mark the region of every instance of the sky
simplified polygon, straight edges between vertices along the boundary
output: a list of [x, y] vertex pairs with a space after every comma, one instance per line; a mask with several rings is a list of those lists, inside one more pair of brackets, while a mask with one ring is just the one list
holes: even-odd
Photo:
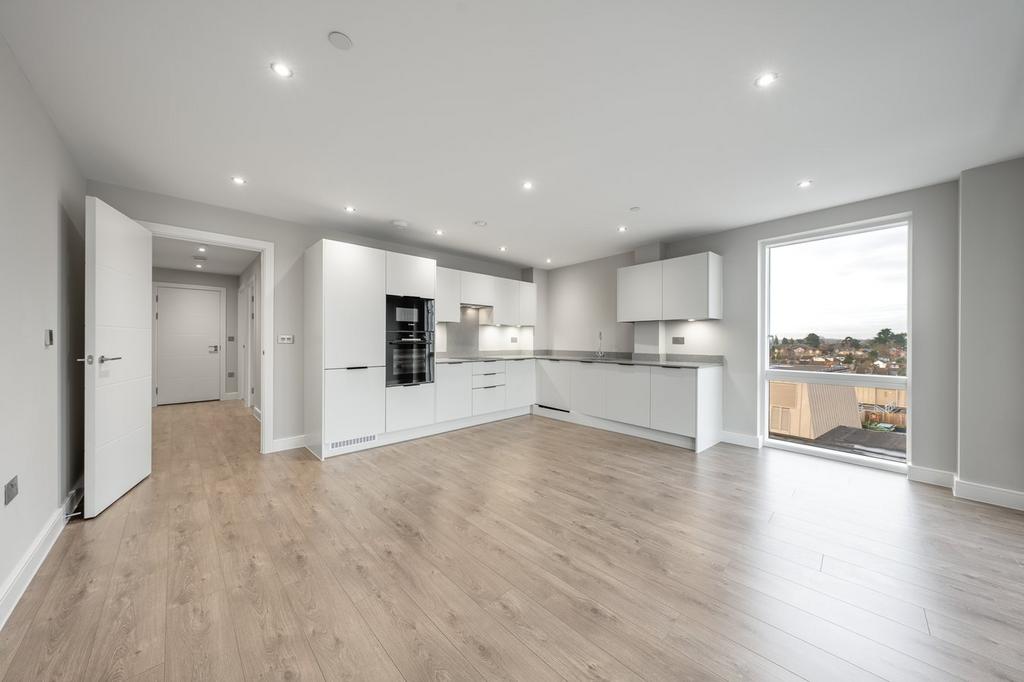
[[907, 261], [907, 229], [906, 225], [897, 227], [775, 247], [770, 249], [770, 334], [780, 337], [803, 338], [812, 331], [826, 338], [842, 338], [849, 336], [860, 339], [872, 338], [881, 329], [887, 327], [898, 333], [907, 331]]

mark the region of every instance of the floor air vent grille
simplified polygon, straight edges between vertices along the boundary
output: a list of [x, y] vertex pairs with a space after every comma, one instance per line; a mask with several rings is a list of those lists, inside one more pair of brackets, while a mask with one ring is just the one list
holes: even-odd
[[336, 441], [330, 443], [330, 449], [333, 450], [339, 449], [374, 441], [377, 439], [376, 433], [372, 435], [360, 436], [344, 440]]

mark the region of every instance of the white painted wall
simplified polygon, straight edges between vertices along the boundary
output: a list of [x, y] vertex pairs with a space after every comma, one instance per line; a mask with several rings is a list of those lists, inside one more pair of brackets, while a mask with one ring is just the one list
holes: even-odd
[[226, 297], [225, 306], [226, 315], [225, 328], [227, 337], [234, 337], [236, 341], [226, 341], [225, 346], [222, 350], [225, 354], [225, 372], [235, 372], [235, 377], [225, 377], [225, 392], [230, 393], [238, 392], [238, 311], [238, 294], [239, 280], [238, 276], [161, 268], [153, 268], [153, 282], [160, 282], [203, 285], [224, 288]]
[[960, 180], [960, 232], [959, 431], [959, 480], [1018, 492], [1024, 501], [1024, 457], [1019, 426], [1024, 384], [1024, 366], [1016, 356], [1016, 345], [1024, 335], [1024, 159], [964, 171]]
[[240, 236], [272, 242], [275, 246], [275, 335], [295, 334], [295, 344], [276, 345], [274, 369], [275, 408], [274, 413], [274, 437], [278, 439], [301, 435], [303, 431], [303, 344], [301, 338], [303, 326], [303, 254], [308, 246], [322, 238], [336, 239], [383, 249], [435, 258], [441, 266], [517, 279], [521, 277], [521, 268], [510, 264], [486, 261], [435, 250], [375, 240], [345, 233], [335, 229], [297, 224], [248, 213], [102, 183], [90, 181], [87, 188], [89, 192], [134, 219]]
[[[84, 196], [85, 184], [5, 42], [0, 37], [0, 241], [0, 315], [5, 331], [0, 337], [0, 357], [4, 358], [3, 389], [0, 393], [0, 433], [4, 434], [0, 455], [0, 485], [17, 474], [21, 494], [9, 505], [0, 509], [0, 596], [36, 539], [53, 518], [82, 471], [82, 423], [83, 374], [75, 358], [82, 352], [84, 316]], [[45, 349], [43, 339], [45, 329], [55, 329], [55, 346]]]
[[598, 348], [597, 332], [603, 332], [603, 351], [633, 351], [633, 324], [617, 322], [617, 268], [634, 264], [634, 254], [630, 252], [548, 271], [546, 304], [547, 326], [545, 333], [546, 346], [536, 346], [559, 350], [575, 350], [592, 351]]

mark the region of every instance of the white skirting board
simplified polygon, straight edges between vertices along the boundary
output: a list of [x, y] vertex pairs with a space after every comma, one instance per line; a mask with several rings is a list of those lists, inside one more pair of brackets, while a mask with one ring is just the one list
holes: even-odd
[[236, 391], [237, 392], [230, 392], [222, 394], [221, 400], [225, 401], [230, 400], [238, 400], [241, 398], [240, 393]]
[[55, 543], [66, 523], [65, 509], [63, 506], [55, 510], [26, 553], [18, 563], [13, 572], [5, 580], [0, 590], [0, 629], [5, 624], [36, 573]]
[[[473, 416], [400, 431], [378, 434], [373, 441], [348, 448], [340, 451], [324, 454], [324, 459], [353, 453], [406, 441], [484, 424], [530, 414], [530, 407], [519, 407], [496, 412]], [[305, 446], [316, 456], [310, 448], [304, 442], [296, 447]]]
[[305, 447], [306, 437], [300, 434], [299, 436], [294, 436], [282, 438], [277, 438], [273, 440], [267, 453], [272, 453]]
[[262, 422], [262, 414], [260, 408], [256, 406], [252, 406], [252, 412], [253, 416], [259, 421]]
[[646, 439], [691, 450], [695, 450], [694, 439], [692, 438], [586, 415], [547, 408], [535, 404], [532, 409], [532, 414], [545, 417]]
[[953, 494], [957, 497], [1013, 509], [1024, 510], [1024, 492], [1001, 488], [984, 484], [965, 481], [956, 476], [953, 485]]
[[721, 441], [730, 444], [757, 449], [763, 446], [762, 440], [759, 436], [727, 431], [721, 431]]
[[935, 469], [921, 466], [909, 465], [908, 470], [908, 480], [948, 488], [952, 488], [954, 484], [955, 476], [954, 472]]

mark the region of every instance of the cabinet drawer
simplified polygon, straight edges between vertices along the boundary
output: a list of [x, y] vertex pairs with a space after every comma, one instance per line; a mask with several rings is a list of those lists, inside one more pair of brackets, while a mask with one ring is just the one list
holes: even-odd
[[493, 361], [478, 361], [472, 363], [472, 373], [476, 375], [482, 374], [505, 373], [505, 360], [495, 360]]
[[504, 372], [495, 372], [497, 373], [479, 374], [472, 375], [473, 387], [475, 389], [496, 386], [502, 386], [506, 384], [506, 376]]
[[503, 385], [484, 388], [477, 388], [473, 389], [473, 415], [478, 415], [501, 411], [505, 408], [505, 388]]

